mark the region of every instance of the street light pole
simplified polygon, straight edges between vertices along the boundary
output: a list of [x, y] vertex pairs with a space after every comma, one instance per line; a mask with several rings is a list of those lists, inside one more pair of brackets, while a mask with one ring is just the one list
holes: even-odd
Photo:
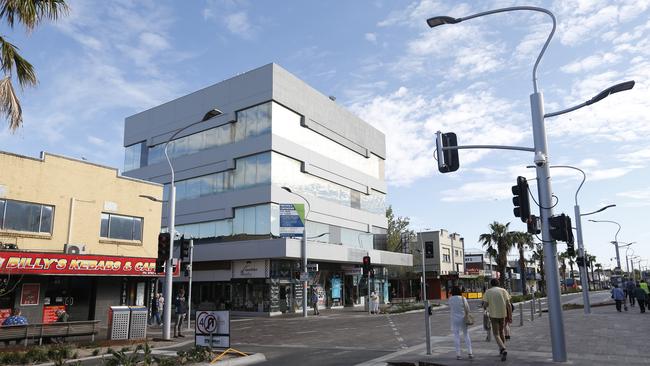
[[188, 288], [188, 295], [187, 302], [188, 306], [187, 325], [187, 329], [190, 330], [191, 328], [191, 318], [192, 296], [192, 289], [193, 267], [193, 247], [194, 247], [193, 243], [194, 239], [190, 239], [189, 257], [190, 257], [189, 269]]
[[621, 229], [621, 225], [617, 222], [609, 220], [587, 220], [591, 222], [602, 223], [612, 223], [617, 225], [618, 229], [615, 235], [615, 241], [611, 243], [615, 245], [616, 252], [617, 266], [619, 270], [622, 270], [621, 266], [618, 241], [617, 237]]
[[283, 186], [282, 189], [299, 197], [306, 202], [308, 208], [305, 214], [305, 221], [303, 227], [303, 233], [301, 241], [301, 250], [302, 268], [301, 275], [303, 279], [302, 303], [302, 307], [303, 317], [308, 317], [307, 304], [308, 281], [307, 262], [307, 244], [306, 223], [307, 217], [310, 210], [310, 205], [308, 200], [303, 196], [293, 191], [288, 187]]
[[190, 124], [180, 129], [170, 136], [165, 144], [164, 153], [171, 172], [169, 203], [168, 231], [170, 234], [169, 255], [166, 262], [165, 271], [164, 298], [163, 321], [163, 340], [171, 340], [171, 314], [173, 271], [173, 248], [175, 236], [175, 195], [176, 191], [175, 182], [175, 174], [173, 166], [168, 153], [168, 147], [171, 141], [181, 132], [193, 126], [206, 121], [211, 118], [221, 115], [221, 111], [215, 108], [204, 115], [201, 120]]

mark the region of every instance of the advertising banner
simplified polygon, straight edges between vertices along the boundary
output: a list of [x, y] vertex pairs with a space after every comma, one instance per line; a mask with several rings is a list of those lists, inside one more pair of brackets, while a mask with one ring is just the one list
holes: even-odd
[[232, 278], [269, 278], [269, 269], [268, 260], [249, 260], [247, 261], [232, 261]]
[[341, 297], [341, 279], [338, 277], [333, 277], [331, 280], [331, 284], [332, 288], [331, 289], [331, 293], [332, 299], [340, 299]]
[[[108, 276], [163, 276], [155, 273], [156, 258], [147, 258], [91, 255], [52, 253], [41, 253], [6, 251], [0, 251], [0, 274], [25, 274], [48, 275], [85, 275]], [[177, 265], [175, 272], [180, 269]]]
[[22, 285], [21, 299], [20, 297], [20, 306], [31, 305], [38, 305], [40, 296], [40, 283], [26, 283]]
[[57, 316], [56, 312], [57, 310], [61, 310], [65, 311], [66, 309], [65, 305], [52, 305], [48, 306], [44, 306], [43, 309], [42, 323], [52, 323], [56, 322], [58, 317]]
[[304, 228], [305, 214], [304, 204], [280, 204], [280, 237], [302, 237]]

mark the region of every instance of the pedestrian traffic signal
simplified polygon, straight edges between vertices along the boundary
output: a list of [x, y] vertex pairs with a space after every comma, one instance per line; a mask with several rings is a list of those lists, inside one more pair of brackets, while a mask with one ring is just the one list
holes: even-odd
[[368, 276], [370, 272], [371, 268], [371, 260], [370, 256], [364, 256], [363, 259], [363, 276]]
[[180, 240], [180, 256], [181, 260], [185, 258], [189, 258], [190, 256], [190, 241], [189, 239], [185, 239], [183, 234]]
[[438, 162], [438, 168], [441, 173], [446, 173], [458, 170], [459, 166], [459, 162], [458, 149], [454, 148], [454, 149], [443, 150], [443, 148], [452, 147], [456, 147], [458, 146], [456, 133], [442, 133], [438, 130], [436, 140], [436, 151]]
[[527, 232], [531, 234], [540, 234], [541, 232], [541, 228], [540, 221], [538, 217], [534, 215], [530, 215], [527, 221]]
[[158, 237], [158, 258], [163, 260], [167, 260], [169, 256], [170, 242], [170, 234], [168, 233], [160, 233]]
[[567, 243], [567, 253], [571, 256], [575, 256], [574, 239], [572, 231], [572, 226], [570, 217], [564, 214], [557, 216], [553, 216], [549, 218], [549, 227], [551, 236], [554, 240], [563, 241]]
[[528, 184], [526, 178], [518, 175], [517, 180], [517, 185], [512, 186], [513, 199], [512, 199], [514, 206], [515, 206], [513, 210], [515, 217], [520, 217], [522, 222], [527, 223], [530, 216], [530, 206], [528, 192]]

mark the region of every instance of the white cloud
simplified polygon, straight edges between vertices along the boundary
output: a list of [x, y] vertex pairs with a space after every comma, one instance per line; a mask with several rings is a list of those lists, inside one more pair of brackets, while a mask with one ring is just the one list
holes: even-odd
[[251, 5], [246, 1], [228, 0], [209, 0], [202, 12], [204, 19], [209, 21], [213, 20], [220, 24], [232, 34], [237, 36], [243, 39], [250, 40], [254, 39], [260, 31], [260, 27], [255, 25], [261, 23], [258, 21], [252, 21], [247, 10]]
[[370, 42], [374, 44], [378, 43], [377, 42], [377, 37], [376, 33], [366, 33], [364, 36], [365, 39]]
[[621, 60], [621, 56], [613, 53], [602, 53], [600, 54], [592, 55], [580, 60], [575, 61], [560, 68], [564, 73], [579, 73], [593, 70], [594, 69], [611, 64], [617, 63]]
[[490, 181], [481, 181], [477, 182], [466, 183], [455, 189], [445, 190], [440, 193], [442, 202], [461, 202], [484, 201], [494, 201], [502, 199], [507, 199], [512, 196], [511, 187], [513, 184], [509, 181], [500, 182]]
[[639, 207], [646, 206], [650, 206], [650, 186], [645, 189], [635, 190], [620, 192], [616, 194], [617, 196], [630, 199], [631, 201], [626, 203], [627, 206]]

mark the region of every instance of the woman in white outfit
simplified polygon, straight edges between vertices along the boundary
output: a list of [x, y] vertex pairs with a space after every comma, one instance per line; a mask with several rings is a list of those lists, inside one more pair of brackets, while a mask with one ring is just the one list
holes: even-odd
[[466, 313], [469, 313], [470, 309], [466, 299], [462, 295], [460, 288], [454, 286], [451, 291], [451, 295], [452, 295], [448, 301], [448, 304], [450, 311], [451, 329], [454, 337], [454, 341], [457, 359], [461, 359], [460, 331], [462, 331], [465, 339], [465, 343], [468, 350], [468, 358], [473, 359], [471, 340], [468, 331], [468, 326], [466, 323]]

